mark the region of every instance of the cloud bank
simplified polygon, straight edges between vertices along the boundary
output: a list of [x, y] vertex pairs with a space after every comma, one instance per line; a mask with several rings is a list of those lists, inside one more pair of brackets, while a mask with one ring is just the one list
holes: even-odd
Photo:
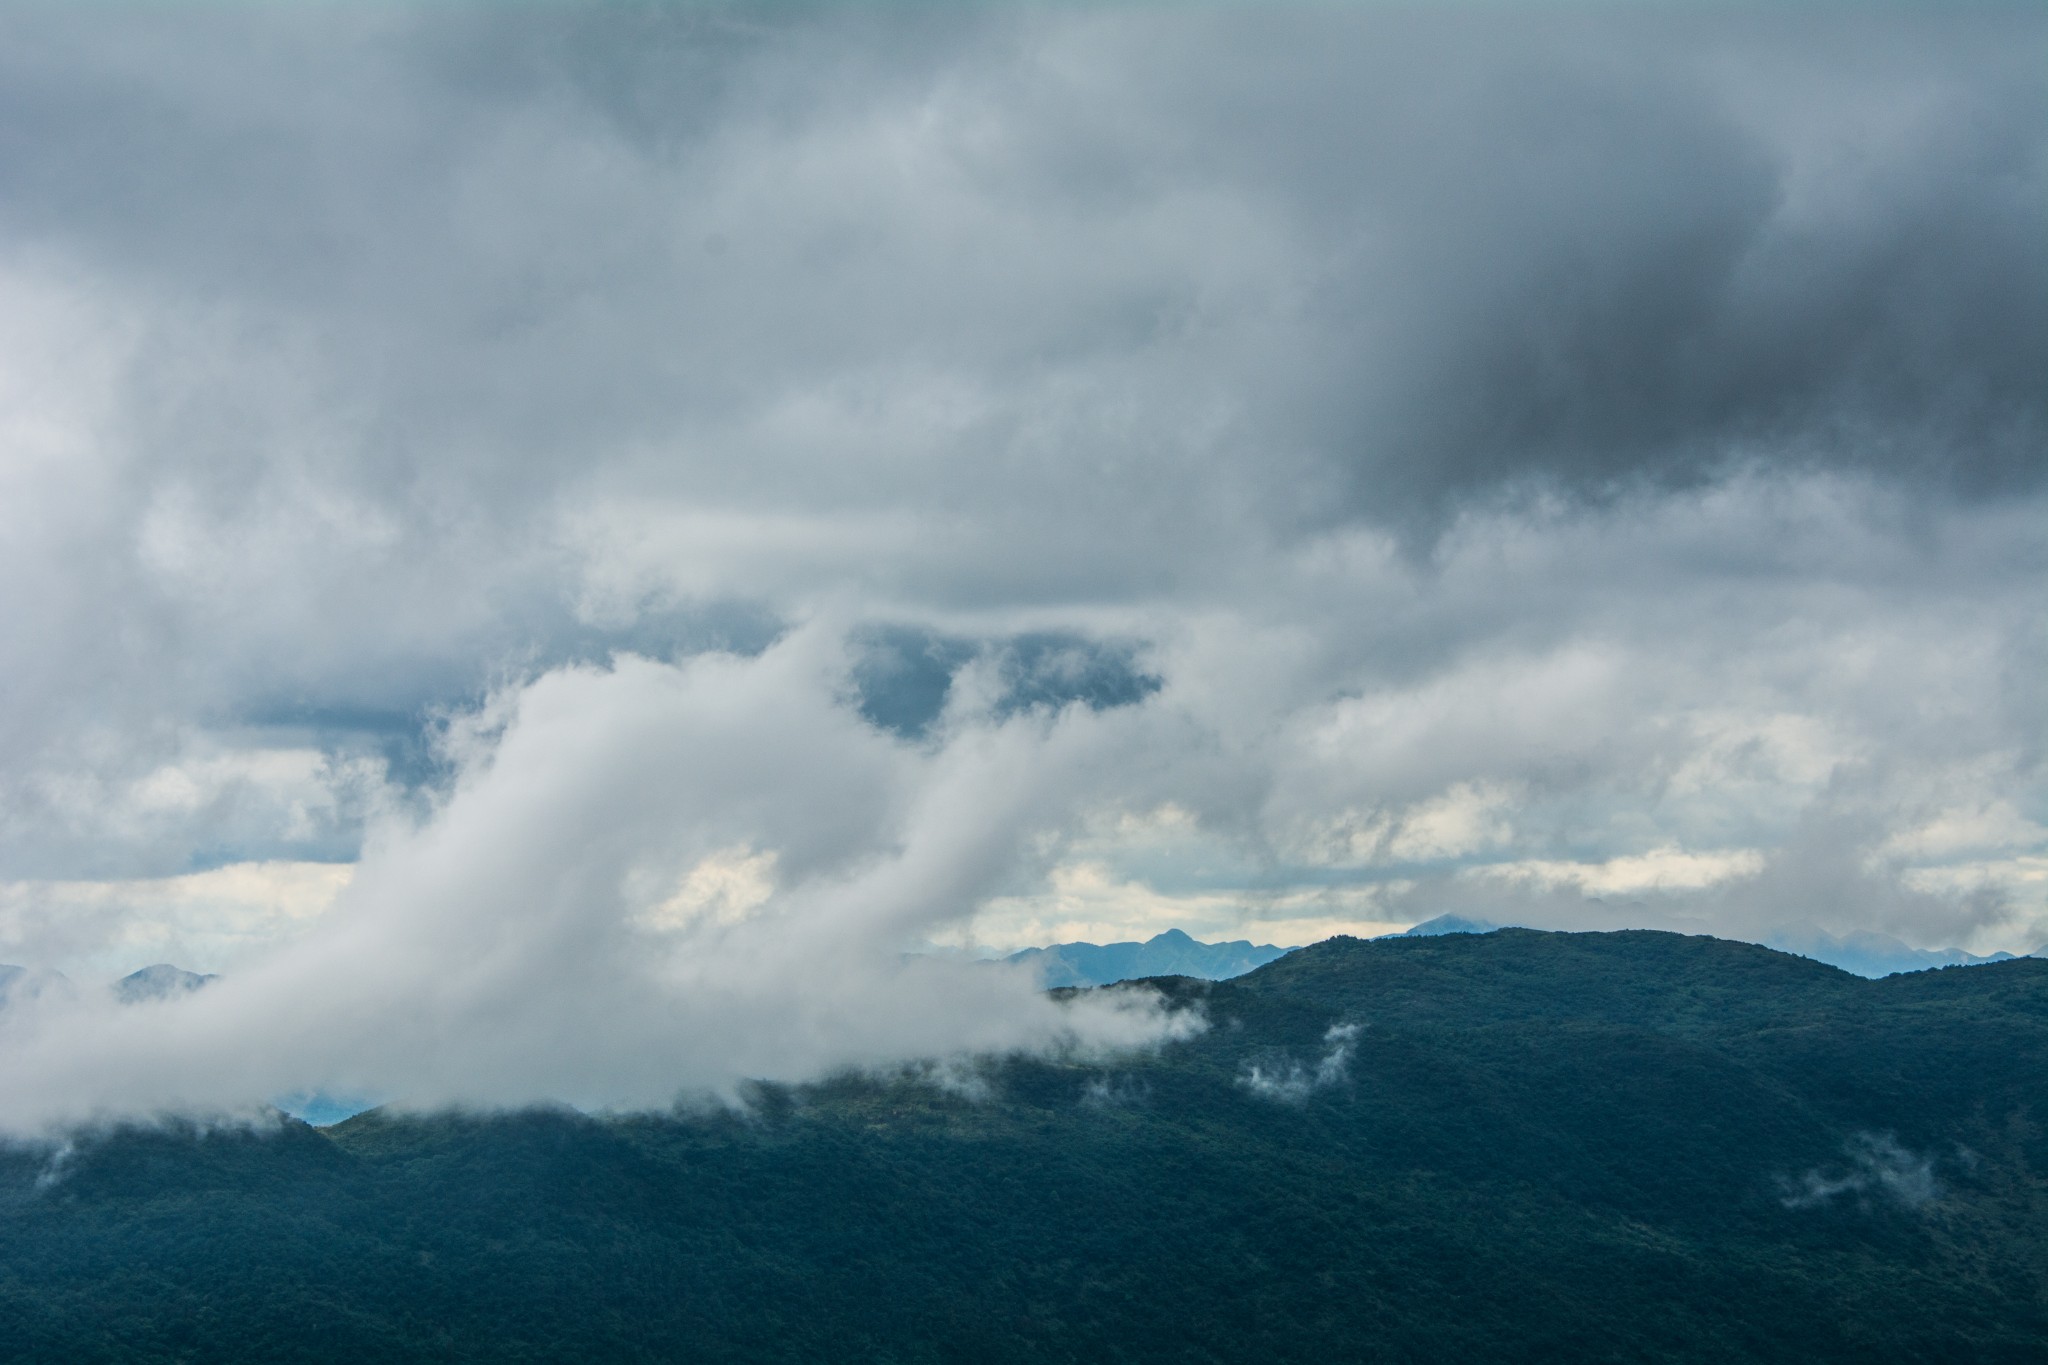
[[952, 917], [1013, 866], [1061, 780], [1094, 760], [1085, 738], [998, 732], [936, 754], [916, 751], [867, 725], [835, 698], [817, 634], [800, 633], [754, 660], [714, 654], [677, 666], [626, 656], [603, 668], [561, 669], [500, 695], [446, 738], [457, 773], [450, 792], [423, 824], [379, 830], [334, 907], [310, 934], [251, 969], [174, 1000], [122, 1005], [79, 991], [15, 1004], [0, 1014], [0, 1126], [18, 1130], [195, 1107], [231, 1112], [304, 1091], [397, 1098], [407, 1104], [489, 1106], [549, 1099], [590, 1106], [663, 1107], [694, 1095], [731, 1095], [748, 1078], [804, 1079], [847, 1067], [884, 1067], [922, 1056], [1145, 1047], [1200, 1026], [1147, 993], [1099, 993], [1055, 1003], [1027, 971], [935, 958], [905, 960], [888, 945]]
[[1013, 987], [901, 977], [904, 950], [1191, 932], [1295, 943], [1453, 913], [1565, 928], [1648, 924], [1762, 937], [1793, 923], [1987, 952], [2048, 941], [2047, 707], [2048, 24], [2031, 6], [1942, 12], [1254, 7], [320, 6], [261, 12], [0, 4], [0, 631], [0, 959], [97, 980], [161, 958], [228, 977], [163, 1019], [66, 1026], [98, 1062], [25, 1043], [9, 1066], [55, 1109], [330, 1084], [490, 1103], [524, 1095], [600, 1103], [925, 1051], [1096, 1035]]

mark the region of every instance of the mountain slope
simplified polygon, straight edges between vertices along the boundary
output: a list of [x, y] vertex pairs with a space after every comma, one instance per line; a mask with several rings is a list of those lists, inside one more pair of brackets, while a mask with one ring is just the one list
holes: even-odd
[[[1958, 949], [1916, 949], [1895, 937], [1864, 930], [1838, 935], [1807, 923], [1785, 926], [1759, 942], [1779, 952], [1798, 955], [1863, 976], [1873, 978], [1940, 967], [1981, 964], [2012, 959], [2016, 954], [2002, 951], [1983, 956]], [[1446, 913], [1402, 931], [1401, 936], [1428, 936], [1459, 933], [1488, 933], [1503, 926], [1489, 922]]]
[[26, 1359], [1192, 1361], [2038, 1361], [2048, 1340], [2048, 1141], [2048, 964], [2029, 960], [1871, 981], [1753, 946], [1653, 933], [1567, 935], [1503, 932], [1316, 944], [1232, 982], [1161, 981], [1161, 990], [1208, 1013], [1208, 1031], [1151, 1057], [991, 1064], [984, 1100], [910, 1081], [845, 1080], [795, 1090], [763, 1087], [749, 1115], [613, 1119], [544, 1112], [489, 1118], [362, 1116], [324, 1132], [130, 1131], [82, 1143], [60, 1163], [26, 1150], [0, 1161], [0, 1332]]

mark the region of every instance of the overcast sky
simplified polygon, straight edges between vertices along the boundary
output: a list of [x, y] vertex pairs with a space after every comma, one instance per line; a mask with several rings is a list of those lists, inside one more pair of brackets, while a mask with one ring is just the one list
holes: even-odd
[[[0, 958], [93, 981], [163, 958], [253, 982], [208, 1025], [224, 1037], [339, 980], [360, 1027], [309, 1079], [497, 1098], [563, 1086], [466, 1039], [523, 1010], [552, 1038], [606, 981], [639, 980], [646, 1018], [583, 1039], [573, 1075], [687, 1016], [700, 1039], [674, 1065], [713, 1081], [894, 1054], [983, 1011], [994, 1042], [1054, 1030], [1022, 983], [999, 1003], [885, 970], [903, 948], [1143, 937], [1167, 927], [1282, 944], [1400, 927], [1444, 911], [1558, 927], [1663, 926], [1757, 938], [1803, 926], [1989, 952], [2048, 941], [2048, 18], [2035, 6], [808, 6], [803, 5], [0, 5]], [[373, 1020], [410, 1010], [452, 1039], [439, 1072], [406, 1072]], [[667, 1071], [583, 1095], [644, 1095]]]

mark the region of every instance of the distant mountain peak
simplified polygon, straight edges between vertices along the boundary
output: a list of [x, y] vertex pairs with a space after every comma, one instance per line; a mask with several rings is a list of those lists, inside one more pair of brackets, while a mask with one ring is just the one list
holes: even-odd
[[192, 972], [167, 963], [158, 963], [140, 969], [120, 979], [113, 987], [116, 997], [124, 1004], [172, 998], [193, 992], [218, 979], [217, 975]]
[[1403, 937], [1417, 937], [1453, 934], [1479, 934], [1490, 933], [1504, 926], [1489, 921], [1465, 917], [1454, 914], [1443, 914], [1415, 925], [1397, 935]]

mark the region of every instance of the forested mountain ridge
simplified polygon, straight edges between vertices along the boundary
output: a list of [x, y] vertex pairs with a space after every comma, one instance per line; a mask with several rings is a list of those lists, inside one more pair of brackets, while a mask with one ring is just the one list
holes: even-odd
[[759, 1089], [748, 1112], [607, 1119], [547, 1111], [489, 1117], [365, 1115], [327, 1130], [130, 1130], [0, 1161], [0, 1334], [27, 1360], [896, 1360], [900, 1361], [2039, 1360], [2048, 1343], [2048, 962], [2026, 960], [1871, 980], [1749, 945], [1649, 932], [1571, 935], [1506, 929], [1493, 935], [1324, 942], [1227, 983], [1166, 979], [1157, 986], [1210, 1020], [1205, 1033], [1146, 1057], [990, 1062], [967, 1092], [910, 1077]]

